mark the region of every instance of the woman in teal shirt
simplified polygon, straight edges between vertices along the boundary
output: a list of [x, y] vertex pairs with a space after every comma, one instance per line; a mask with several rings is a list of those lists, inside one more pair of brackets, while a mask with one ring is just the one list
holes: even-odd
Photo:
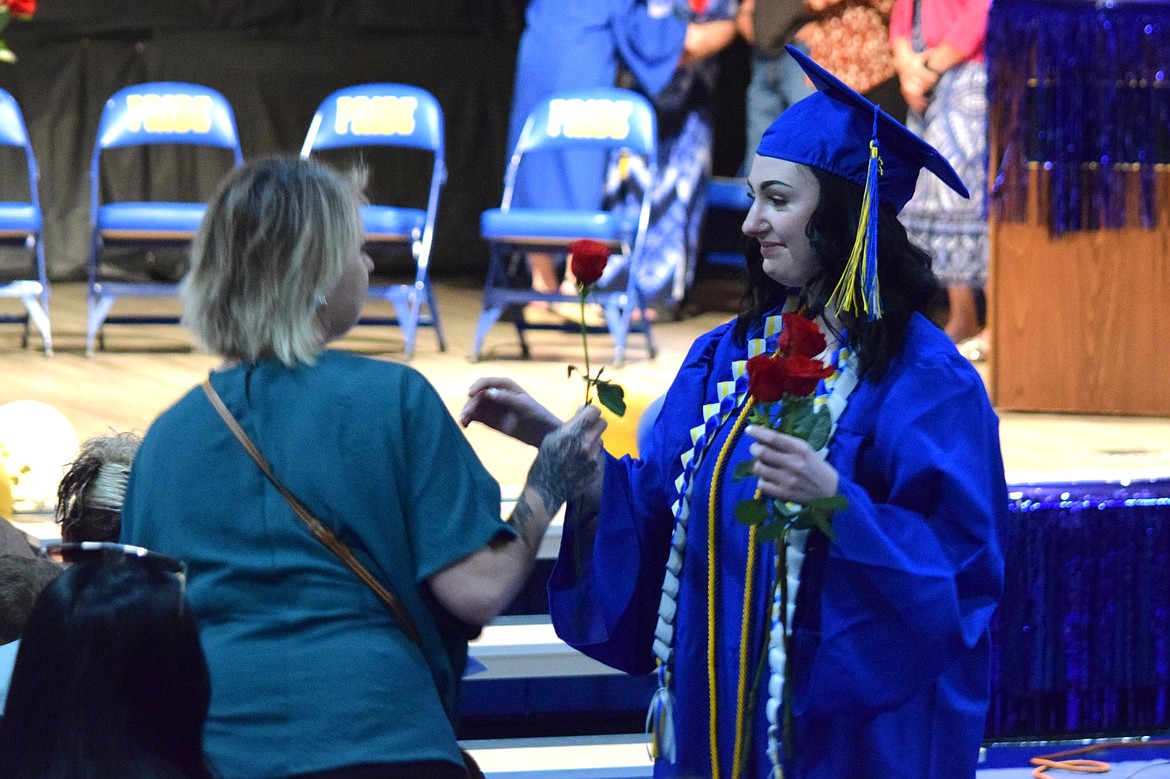
[[154, 422], [135, 461], [124, 507], [122, 539], [183, 559], [189, 567], [188, 596], [198, 619], [214, 690], [204, 739], [210, 759], [225, 778], [305, 776], [350, 777], [465, 776], [453, 728], [469, 638], [505, 607], [525, 580], [549, 520], [578, 480], [588, 477], [604, 426], [595, 409], [584, 410], [541, 450], [512, 517], [501, 521], [499, 491], [427, 380], [409, 367], [325, 349], [355, 323], [366, 294], [370, 261], [363, 251], [358, 188], [316, 162], [277, 158], [253, 163], [233, 173], [212, 200], [194, 245], [191, 269], [183, 284], [184, 321], [224, 362], [211, 373], [211, 384], [286, 487], [333, 531], [402, 603], [420, 632], [422, 652], [370, 589], [313, 536], [236, 440], [199, 387], [189, 392]]

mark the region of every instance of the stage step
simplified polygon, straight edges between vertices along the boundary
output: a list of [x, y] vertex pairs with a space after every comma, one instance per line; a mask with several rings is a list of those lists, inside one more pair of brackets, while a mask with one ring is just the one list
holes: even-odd
[[644, 779], [653, 775], [653, 765], [647, 750], [647, 736], [635, 734], [528, 739], [498, 739], [461, 742], [461, 746], [471, 753], [488, 779]]
[[467, 678], [475, 680], [578, 676], [616, 675], [620, 672], [584, 655], [558, 638], [547, 615], [502, 616], [485, 628], [478, 639], [469, 644], [470, 657], [484, 665], [486, 669]]

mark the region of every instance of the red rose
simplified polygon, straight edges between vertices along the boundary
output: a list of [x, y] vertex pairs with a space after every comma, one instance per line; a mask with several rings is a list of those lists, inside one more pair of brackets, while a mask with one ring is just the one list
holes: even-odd
[[608, 246], [601, 242], [590, 239], [581, 239], [569, 244], [570, 256], [570, 269], [579, 284], [585, 286], [595, 283], [602, 275], [607, 263], [610, 253]]
[[10, 13], [15, 16], [32, 16], [36, 10], [36, 0], [8, 0], [7, 6]]
[[795, 356], [814, 357], [824, 351], [826, 347], [826, 340], [820, 329], [815, 322], [797, 313], [786, 313], [782, 315], [783, 326], [778, 345], [781, 352], [788, 356]]
[[833, 368], [825, 366], [822, 361], [799, 355], [777, 358], [781, 363], [781, 371], [785, 377], [786, 392], [796, 395], [805, 396], [814, 393], [820, 380], [830, 376], [835, 372]]
[[758, 355], [747, 360], [746, 366], [749, 382], [749, 394], [761, 403], [770, 403], [781, 399], [787, 388], [786, 376], [778, 358], [770, 355]]

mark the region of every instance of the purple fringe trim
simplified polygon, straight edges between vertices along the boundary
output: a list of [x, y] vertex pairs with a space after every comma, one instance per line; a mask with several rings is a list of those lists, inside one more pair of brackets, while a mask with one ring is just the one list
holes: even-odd
[[1012, 487], [1010, 508], [1012, 515], [1004, 538], [1007, 576], [1004, 597], [992, 621], [992, 695], [986, 734], [987, 740], [1076, 738], [1098, 735], [1135, 735], [1165, 731], [1170, 724], [1167, 707], [1170, 693], [1170, 480], [1129, 484], [1099, 483]]
[[991, 206], [996, 216], [1005, 222], [1026, 220], [1029, 162], [1040, 163], [1048, 173], [1047, 207], [1050, 233], [1119, 228], [1128, 225], [1127, 198], [1135, 181], [1139, 191], [1139, 222], [1145, 228], [1155, 227], [1155, 164], [1170, 163], [1170, 0], [1106, 0], [1094, 3], [1083, 0], [994, 0], [989, 16], [986, 41], [989, 70], [990, 132], [1002, 156], [997, 176], [993, 182]]

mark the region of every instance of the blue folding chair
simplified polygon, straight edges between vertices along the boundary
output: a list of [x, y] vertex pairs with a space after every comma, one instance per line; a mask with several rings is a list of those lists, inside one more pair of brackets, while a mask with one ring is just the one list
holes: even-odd
[[705, 260], [707, 264], [726, 267], [742, 268], [747, 263], [742, 248], [743, 236], [740, 227], [752, 204], [747, 188], [746, 178], [712, 177], [708, 180], [706, 197], [707, 209], [707, 219], [704, 225], [703, 243], [706, 249]]
[[[528, 322], [525, 317], [524, 304], [535, 301], [576, 303], [577, 296], [533, 291], [525, 274], [512, 272], [529, 252], [552, 253], [564, 259], [569, 244], [582, 237], [600, 241], [627, 257], [627, 279], [621, 288], [596, 291], [590, 299], [604, 307], [605, 325], [586, 329], [610, 334], [614, 343], [614, 363], [619, 366], [624, 360], [627, 338], [631, 331], [644, 333], [651, 358], [657, 355], [646, 300], [636, 283], [644, 235], [649, 223], [652, 186], [656, 171], [656, 124], [654, 110], [644, 96], [614, 87], [556, 93], [537, 105], [527, 119], [505, 173], [504, 192], [500, 208], [485, 211], [481, 218], [481, 235], [489, 244], [489, 264], [482, 308], [472, 349], [472, 360], [479, 360], [487, 332], [506, 314], [516, 327], [525, 359], [530, 354], [525, 329], [580, 331], [577, 323]], [[641, 188], [643, 194], [637, 214], [620, 207], [610, 211], [514, 208], [511, 204], [517, 173], [528, 152], [571, 147], [600, 148], [641, 158], [647, 180]], [[633, 320], [634, 311], [641, 313], [638, 321]]]
[[233, 111], [222, 94], [206, 86], [175, 82], [151, 82], [122, 88], [108, 99], [102, 111], [90, 169], [91, 188], [90, 217], [92, 238], [89, 262], [89, 305], [85, 353], [92, 355], [96, 337], [104, 349], [103, 324], [156, 324], [177, 322], [176, 316], [139, 315], [112, 317], [109, 312], [118, 296], [163, 297], [176, 296], [178, 284], [117, 282], [102, 278], [100, 260], [103, 249], [115, 247], [168, 248], [190, 245], [207, 207], [201, 202], [131, 201], [100, 203], [100, 162], [104, 150], [131, 146], [172, 145], [205, 146], [229, 150], [236, 167], [244, 163]]
[[361, 317], [360, 324], [398, 324], [403, 331], [406, 358], [413, 354], [417, 329], [420, 325], [434, 327], [440, 351], [446, 351], [446, 343], [428, 271], [440, 191], [446, 179], [443, 115], [436, 99], [425, 90], [412, 86], [390, 83], [371, 83], [344, 88], [327, 96], [315, 112], [300, 154], [305, 158], [320, 150], [356, 147], [401, 147], [431, 152], [433, 162], [429, 190], [425, 209], [379, 204], [363, 204], [361, 211], [367, 246], [403, 246], [409, 248], [416, 264], [413, 284], [371, 285], [368, 298], [389, 301], [393, 306], [397, 317]]
[[48, 313], [49, 291], [41, 234], [43, 220], [38, 197], [38, 171], [21, 110], [10, 93], [0, 88], [0, 146], [23, 148], [28, 176], [29, 201], [0, 201], [0, 245], [23, 246], [31, 251], [36, 279], [22, 279], [0, 283], [0, 297], [20, 299], [26, 311], [21, 315], [0, 314], [0, 322], [23, 324], [22, 347], [27, 347], [30, 334], [30, 323], [35, 324], [42, 336], [43, 347], [46, 357], [52, 354], [51, 333]]

